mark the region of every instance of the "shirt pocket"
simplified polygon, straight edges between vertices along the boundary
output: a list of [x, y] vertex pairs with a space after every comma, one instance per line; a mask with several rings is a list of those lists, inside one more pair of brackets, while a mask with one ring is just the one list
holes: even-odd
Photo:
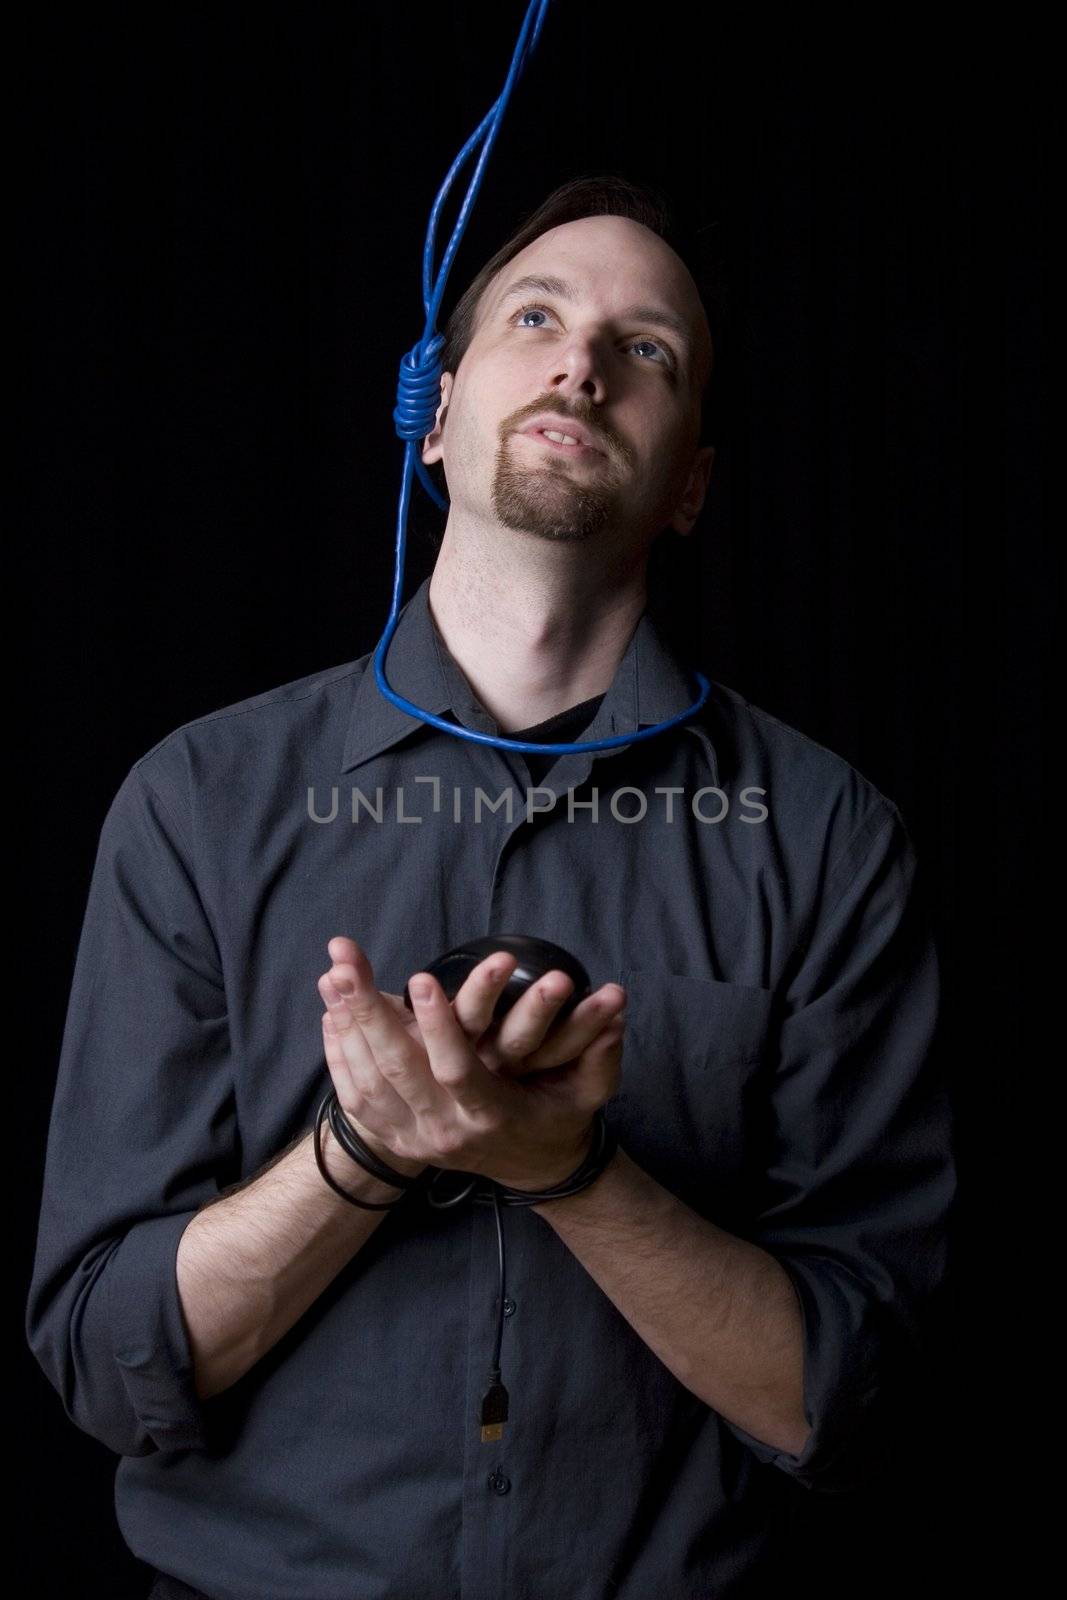
[[776, 1054], [776, 1014], [772, 990], [650, 969], [624, 969], [617, 978], [628, 994], [619, 1091], [605, 1104], [605, 1114], [628, 1154], [651, 1175], [692, 1206], [728, 1226], [730, 1218], [742, 1219], [748, 1212], [748, 1190], [756, 1176], [754, 1162], [762, 1138], [761, 1107], [765, 1107], [764, 1076]]

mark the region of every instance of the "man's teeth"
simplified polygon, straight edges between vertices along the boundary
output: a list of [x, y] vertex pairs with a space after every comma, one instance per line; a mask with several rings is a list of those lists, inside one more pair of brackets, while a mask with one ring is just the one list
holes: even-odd
[[542, 430], [546, 437], [558, 442], [569, 444], [580, 444], [579, 440], [571, 436], [556, 431]]

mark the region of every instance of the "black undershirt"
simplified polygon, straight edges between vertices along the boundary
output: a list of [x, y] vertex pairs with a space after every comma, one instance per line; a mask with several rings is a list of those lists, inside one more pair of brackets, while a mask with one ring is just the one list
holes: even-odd
[[[528, 728], [504, 734], [505, 738], [535, 742], [554, 743], [580, 742], [581, 735], [592, 721], [604, 697], [602, 693]], [[549, 753], [517, 752], [529, 770], [532, 786], [539, 785], [558, 757]]]

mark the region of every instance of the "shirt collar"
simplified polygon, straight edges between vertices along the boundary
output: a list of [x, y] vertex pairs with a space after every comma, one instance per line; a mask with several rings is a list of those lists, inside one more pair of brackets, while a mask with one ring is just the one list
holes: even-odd
[[[647, 608], [643, 612], [593, 721], [582, 735], [583, 741], [609, 737], [657, 724], [687, 709], [699, 690], [663, 628]], [[451, 716], [465, 727], [505, 738], [494, 718], [479, 702], [439, 632], [428, 606], [429, 576], [402, 608], [385, 660], [386, 677], [396, 693], [438, 716]], [[372, 652], [356, 686], [347, 730], [341, 771], [350, 771], [415, 731], [448, 738], [387, 700], [378, 688]], [[704, 746], [711, 763], [715, 784], [715, 753], [704, 721], [707, 705], [699, 716], [671, 731], [695, 734]], [[621, 746], [614, 751], [588, 752], [585, 760], [620, 752]]]

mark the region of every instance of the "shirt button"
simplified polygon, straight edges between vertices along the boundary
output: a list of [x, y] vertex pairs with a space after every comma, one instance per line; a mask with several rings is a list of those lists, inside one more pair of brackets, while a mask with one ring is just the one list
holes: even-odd
[[503, 1309], [505, 1317], [513, 1315], [516, 1309], [516, 1302], [510, 1297], [506, 1297], [504, 1303]]
[[509, 1491], [511, 1486], [510, 1481], [498, 1468], [488, 1476], [488, 1486], [501, 1496]]

